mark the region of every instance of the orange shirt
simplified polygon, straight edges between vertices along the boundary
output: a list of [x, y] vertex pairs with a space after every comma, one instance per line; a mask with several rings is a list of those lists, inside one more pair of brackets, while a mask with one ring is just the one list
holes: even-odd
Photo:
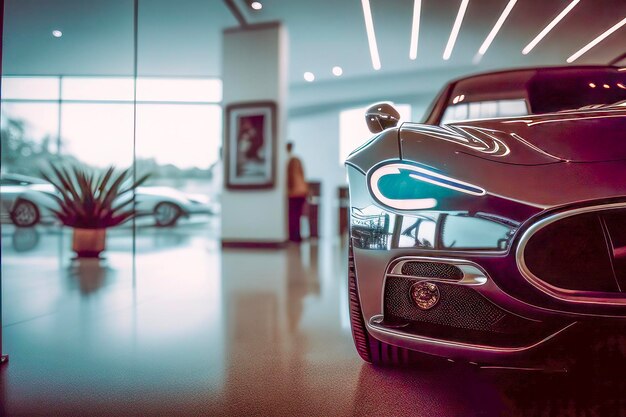
[[289, 160], [287, 170], [288, 192], [288, 197], [306, 197], [308, 194], [308, 185], [305, 179], [303, 165], [299, 158], [292, 156]]

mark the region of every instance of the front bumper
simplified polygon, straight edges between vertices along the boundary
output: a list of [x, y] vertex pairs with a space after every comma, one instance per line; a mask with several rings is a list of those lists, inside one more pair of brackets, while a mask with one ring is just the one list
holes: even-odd
[[[620, 302], [607, 304], [601, 298], [589, 303], [579, 303], [555, 297], [532, 284], [519, 270], [516, 254], [520, 238], [530, 226], [545, 217], [550, 210], [541, 210], [530, 206], [516, 207], [514, 202], [491, 204], [464, 212], [457, 207], [453, 210], [432, 212], [398, 212], [381, 206], [373, 201], [367, 187], [365, 173], [349, 165], [351, 209], [351, 242], [353, 246], [358, 291], [364, 320], [371, 336], [385, 343], [433, 355], [483, 364], [513, 366], [544, 365], [546, 359], [569, 352], [583, 340], [587, 343], [609, 332], [622, 332], [626, 323], [626, 292], [612, 296]], [[460, 228], [469, 234], [461, 222], [479, 215], [484, 224], [482, 236], [493, 236], [493, 243], [482, 244], [486, 248], [457, 250], [435, 235], [439, 232], [437, 224], [442, 214], [459, 219]], [[428, 311], [422, 311], [413, 304], [408, 289], [412, 283], [422, 281], [436, 284], [442, 293], [437, 305]], [[432, 275], [404, 273], [397, 268], [398, 263], [407, 261], [425, 264], [453, 265], [463, 271], [462, 279]], [[434, 221], [433, 238], [414, 230], [416, 221]], [[498, 223], [498, 227], [489, 226], [489, 222]]]

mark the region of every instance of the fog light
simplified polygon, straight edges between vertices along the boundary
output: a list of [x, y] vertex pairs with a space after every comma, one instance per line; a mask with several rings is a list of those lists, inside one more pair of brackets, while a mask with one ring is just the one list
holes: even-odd
[[440, 293], [438, 288], [436, 284], [429, 282], [421, 281], [413, 284], [410, 289], [410, 296], [415, 305], [419, 308], [423, 310], [427, 310], [433, 308], [438, 302], [440, 298]]

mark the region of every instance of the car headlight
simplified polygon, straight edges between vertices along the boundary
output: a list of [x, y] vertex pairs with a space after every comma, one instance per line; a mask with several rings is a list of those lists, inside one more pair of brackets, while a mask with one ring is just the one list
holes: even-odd
[[388, 161], [372, 168], [367, 175], [367, 185], [372, 196], [379, 204], [398, 210], [420, 210], [436, 208], [441, 200], [465, 194], [467, 195], [482, 196], [486, 194], [485, 190], [475, 185], [455, 179], [424, 165], [405, 161]]

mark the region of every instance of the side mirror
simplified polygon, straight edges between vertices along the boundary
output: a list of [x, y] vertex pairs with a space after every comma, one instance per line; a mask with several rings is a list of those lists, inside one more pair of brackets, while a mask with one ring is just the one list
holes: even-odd
[[400, 116], [399, 112], [390, 104], [386, 102], [381, 102], [373, 105], [368, 108], [365, 115], [367, 125], [371, 133], [378, 133], [388, 128], [395, 127], [398, 123]]

